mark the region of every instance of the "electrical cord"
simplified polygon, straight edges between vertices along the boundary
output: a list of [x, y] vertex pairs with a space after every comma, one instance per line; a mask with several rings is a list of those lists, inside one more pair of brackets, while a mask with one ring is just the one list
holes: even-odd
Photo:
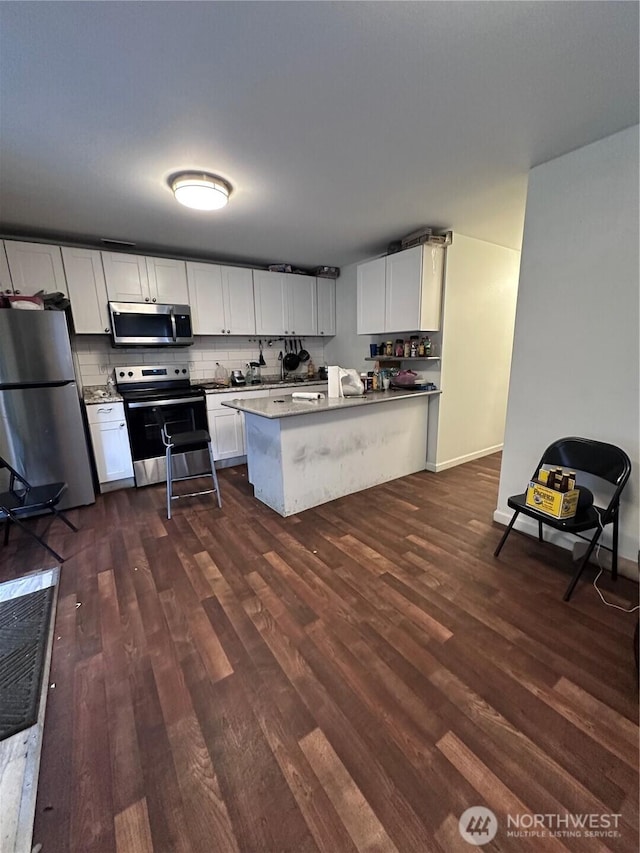
[[[609, 602], [605, 599], [603, 594], [597, 585], [597, 582], [605, 569], [600, 563], [600, 557], [599, 559], [601, 545], [598, 543], [595, 550], [595, 555], [596, 561], [599, 567], [599, 572], [593, 581], [593, 585], [601, 600], [606, 606], [616, 609], [626, 613], [631, 613], [640, 609], [640, 605], [637, 605], [631, 608], [625, 608], [616, 604]], [[604, 530], [600, 513], [597, 507], [592, 506], [598, 517], [598, 522], [601, 532]]]

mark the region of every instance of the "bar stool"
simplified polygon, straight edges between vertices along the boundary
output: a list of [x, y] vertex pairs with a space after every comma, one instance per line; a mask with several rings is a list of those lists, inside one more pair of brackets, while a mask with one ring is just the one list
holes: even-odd
[[[171, 502], [180, 498], [207, 494], [216, 493], [218, 505], [221, 509], [222, 505], [211, 440], [209, 432], [203, 429], [184, 432], [170, 433], [168, 424], [158, 410], [157, 415], [161, 431], [163, 443], [166, 449], [166, 478], [167, 500], [167, 518], [171, 520]], [[202, 477], [206, 474], [189, 475], [177, 478], [173, 474], [173, 453], [183, 453], [206, 449], [209, 454], [213, 484], [213, 488], [182, 495], [173, 495], [173, 483]]]

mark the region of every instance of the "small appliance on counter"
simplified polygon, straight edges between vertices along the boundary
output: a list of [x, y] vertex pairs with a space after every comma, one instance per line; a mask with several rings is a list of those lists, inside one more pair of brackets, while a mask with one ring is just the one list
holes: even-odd
[[244, 375], [241, 370], [231, 370], [231, 386], [246, 386], [246, 379]]
[[247, 364], [247, 369], [245, 378], [246, 384], [253, 385], [261, 384], [262, 380], [261, 375], [261, 367], [259, 362], [252, 361]]

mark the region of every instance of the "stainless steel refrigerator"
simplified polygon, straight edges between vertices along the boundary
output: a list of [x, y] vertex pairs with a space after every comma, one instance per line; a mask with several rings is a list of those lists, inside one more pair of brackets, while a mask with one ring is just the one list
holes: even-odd
[[69, 486], [60, 504], [62, 509], [95, 503], [95, 495], [86, 434], [79, 400], [65, 313], [56, 311], [0, 309], [0, 454], [33, 485], [63, 481]]

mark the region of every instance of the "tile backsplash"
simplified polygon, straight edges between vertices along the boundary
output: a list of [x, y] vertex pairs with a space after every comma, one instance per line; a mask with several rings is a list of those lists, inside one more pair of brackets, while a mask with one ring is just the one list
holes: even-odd
[[[196, 336], [194, 345], [184, 348], [112, 348], [109, 337], [100, 335], [76, 335], [71, 339], [79, 382], [84, 386], [105, 385], [109, 374], [113, 375], [114, 368], [124, 365], [189, 363], [192, 380], [201, 380], [214, 377], [217, 362], [229, 370], [238, 369], [245, 371], [247, 362], [259, 360], [258, 338], [238, 336], [221, 337], [215, 336]], [[285, 352], [283, 341], [274, 339], [271, 347], [267, 346], [263, 338], [263, 353], [266, 364], [262, 369], [262, 376], [280, 375], [279, 351]], [[324, 346], [327, 339], [319, 337], [308, 337], [303, 339], [304, 346], [309, 352], [316, 368], [324, 363]], [[308, 364], [301, 364], [295, 374], [306, 374]]]

